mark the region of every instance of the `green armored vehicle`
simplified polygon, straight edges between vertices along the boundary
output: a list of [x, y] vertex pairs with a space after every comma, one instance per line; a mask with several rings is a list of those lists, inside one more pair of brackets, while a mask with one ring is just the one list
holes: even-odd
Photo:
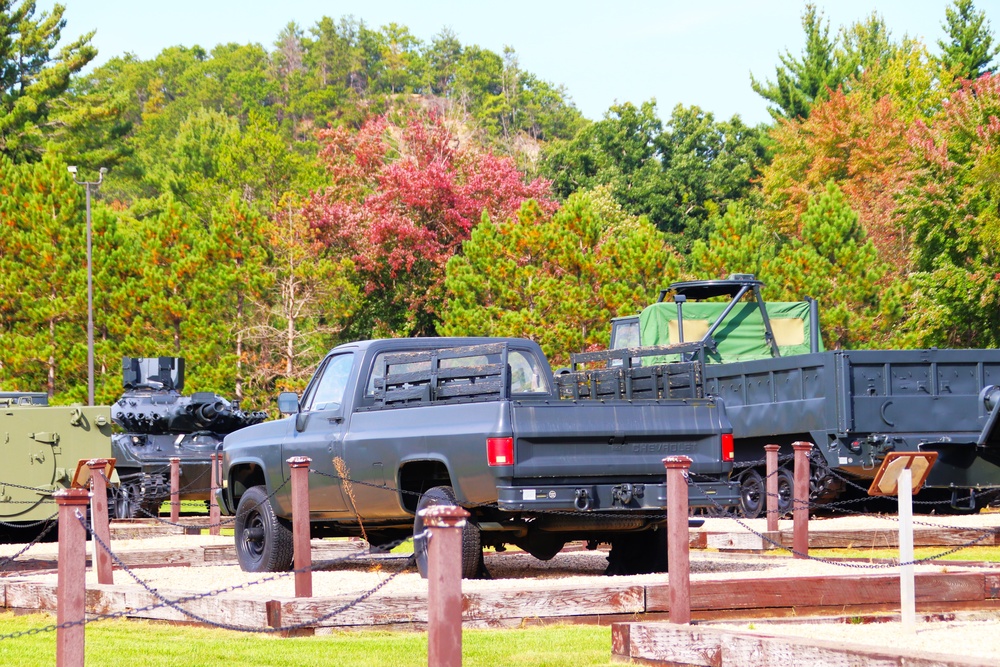
[[3, 466], [0, 475], [0, 535], [23, 534], [25, 529], [37, 529], [49, 519], [54, 519], [57, 511], [53, 496], [55, 492], [69, 487], [80, 459], [112, 458], [111, 443], [112, 425], [109, 406], [46, 406], [43, 394], [5, 392], [0, 397], [0, 443], [3, 447]]

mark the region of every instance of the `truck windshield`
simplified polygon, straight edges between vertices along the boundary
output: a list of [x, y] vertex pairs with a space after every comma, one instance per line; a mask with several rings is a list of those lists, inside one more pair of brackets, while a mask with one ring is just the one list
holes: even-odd
[[[511, 378], [511, 392], [516, 394], [533, 393], [549, 393], [550, 389], [537, 360], [531, 352], [511, 349], [508, 354], [508, 362]], [[497, 362], [484, 356], [442, 360], [442, 367], [454, 367], [482, 365]], [[384, 354], [392, 354], [393, 352], [380, 353], [375, 357], [367, 386], [367, 395], [374, 395], [375, 380], [382, 377], [382, 368], [381, 359]], [[404, 373], [430, 370], [430, 361], [392, 365], [391, 373]]]

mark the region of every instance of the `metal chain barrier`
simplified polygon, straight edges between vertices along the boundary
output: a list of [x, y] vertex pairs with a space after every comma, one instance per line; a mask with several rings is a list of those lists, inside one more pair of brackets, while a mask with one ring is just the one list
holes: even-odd
[[55, 520], [59, 513], [58, 512], [42, 521], [45, 522], [50, 522], [38, 535], [17, 552], [10, 556], [0, 559], [0, 571], [4, 571], [11, 563], [24, 554], [34, 546], [42, 541], [59, 523]]
[[[294, 576], [297, 572], [324, 570], [340, 564], [361, 558], [364, 554], [350, 554], [342, 557], [316, 561], [308, 568], [287, 571], [270, 575], [257, 580], [173, 599], [165, 597], [138, 576], [90, 528], [82, 514], [77, 512], [76, 517], [103, 551], [108, 553], [117, 566], [159, 602], [142, 607], [106, 614], [95, 615], [86, 620], [42, 627], [0, 636], [0, 640], [11, 639], [34, 634], [38, 634], [103, 620], [115, 619], [169, 607], [185, 616], [208, 626], [232, 631], [263, 634], [283, 632], [311, 628], [352, 608], [370, 598], [410, 567], [412, 558], [407, 558], [399, 569], [389, 575], [375, 586], [363, 592], [359, 596], [329, 612], [300, 623], [273, 628], [263, 628], [228, 624], [216, 622], [184, 609], [180, 605], [207, 598]], [[390, 550], [405, 542], [407, 538], [381, 545], [381, 549]]]
[[[1000, 529], [971, 529], [975, 530], [981, 530], [982, 534], [976, 538], [939, 554], [919, 559], [915, 559], [911, 562], [887, 563], [855, 563], [817, 557], [787, 547], [749, 526], [740, 518], [717, 503], [709, 496], [710, 500], [715, 504], [717, 509], [723, 512], [720, 516], [724, 518], [732, 519], [746, 531], [777, 548], [781, 549], [801, 558], [838, 566], [856, 569], [886, 569], [899, 567], [904, 565], [919, 564], [934, 561], [962, 550], [979, 544], [989, 538], [1000, 534]], [[689, 485], [697, 487], [701, 486], [689, 475], [687, 479]]]

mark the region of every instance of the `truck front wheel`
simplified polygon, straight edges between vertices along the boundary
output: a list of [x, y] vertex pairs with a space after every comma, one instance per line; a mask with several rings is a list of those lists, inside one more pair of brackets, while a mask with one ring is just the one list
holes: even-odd
[[[421, 511], [435, 505], [446, 505], [459, 506], [452, 486], [440, 486], [428, 489], [419, 500], [414, 521], [414, 554], [417, 566], [422, 578], [428, 578], [428, 549], [426, 533]], [[471, 520], [467, 520], [462, 530], [462, 577], [471, 579], [479, 577], [482, 561], [482, 550], [479, 527]]]
[[275, 515], [265, 486], [254, 486], [247, 490], [240, 499], [235, 519], [235, 543], [238, 560], [242, 570], [249, 572], [271, 572], [286, 571], [290, 568], [293, 558], [293, 540], [291, 530]]

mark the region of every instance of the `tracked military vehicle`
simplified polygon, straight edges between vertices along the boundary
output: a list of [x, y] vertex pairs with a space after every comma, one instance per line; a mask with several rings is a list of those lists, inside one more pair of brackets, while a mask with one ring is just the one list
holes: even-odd
[[20, 541], [31, 533], [41, 532], [49, 521], [55, 519], [58, 510], [52, 494], [70, 487], [79, 462], [95, 458], [112, 458], [112, 424], [108, 406], [47, 406], [46, 394], [6, 392], [0, 396], [0, 442], [4, 450], [3, 468], [0, 472], [0, 539]]
[[184, 397], [184, 359], [176, 357], [138, 358], [124, 357], [123, 362], [123, 395], [111, 408], [111, 419], [124, 431], [113, 435], [112, 446], [121, 484], [113, 500], [116, 518], [139, 518], [156, 514], [163, 501], [169, 497], [170, 458], [180, 458], [180, 498], [186, 500], [208, 500], [211, 486], [211, 455], [220, 449], [224, 435], [266, 419], [264, 412], [243, 412], [237, 402], [232, 402], [212, 392], [197, 392]]

